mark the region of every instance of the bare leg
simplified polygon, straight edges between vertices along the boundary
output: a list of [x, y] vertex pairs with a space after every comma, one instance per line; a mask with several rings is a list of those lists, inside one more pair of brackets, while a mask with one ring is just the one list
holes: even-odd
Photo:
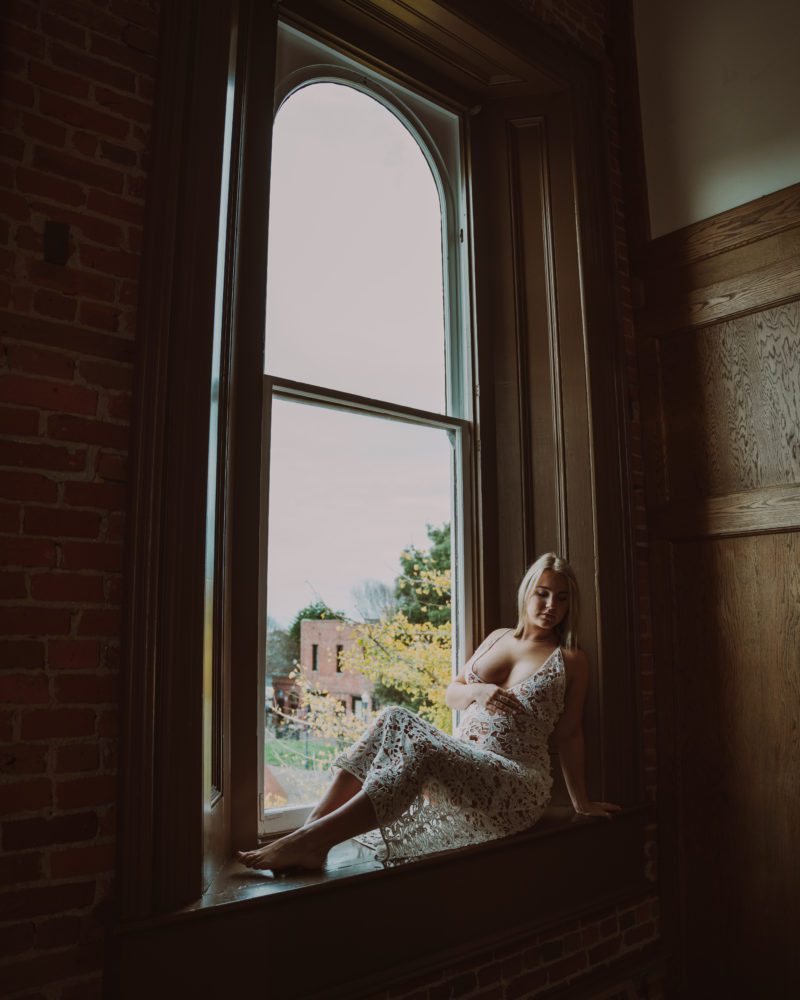
[[308, 826], [317, 820], [331, 813], [349, 800], [361, 790], [362, 783], [346, 770], [339, 769], [322, 798], [309, 815], [304, 825]]
[[238, 852], [238, 860], [247, 867], [259, 869], [269, 869], [277, 873], [293, 869], [315, 870], [323, 867], [328, 851], [335, 845], [378, 826], [376, 814], [367, 794], [360, 789], [349, 800], [329, 814], [258, 850], [247, 852]]

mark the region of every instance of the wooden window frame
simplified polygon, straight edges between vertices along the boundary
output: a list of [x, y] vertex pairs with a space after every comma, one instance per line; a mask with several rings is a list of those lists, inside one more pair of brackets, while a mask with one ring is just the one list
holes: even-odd
[[[644, 807], [638, 732], [637, 637], [622, 340], [617, 299], [604, 115], [603, 65], [508, 5], [486, 5], [480, 0], [440, 0], [433, 2], [287, 0], [281, 14], [341, 45], [458, 102], [471, 124], [472, 260], [477, 412], [475, 611], [472, 638], [512, 619], [515, 584], [538, 551], [558, 547], [573, 557], [595, 629], [586, 642], [595, 665], [587, 713], [590, 789], [631, 808], [604, 832], [593, 823], [524, 835], [445, 859], [431, 859], [384, 873], [336, 882], [314, 899], [341, 906], [340, 894], [424, 892], [446, 883], [455, 894], [481, 871], [536, 874], [538, 901], [511, 895], [496, 933], [509, 935], [643, 892]], [[258, 747], [263, 700], [255, 696], [265, 640], [263, 615], [252, 595], [264, 592], [265, 571], [254, 536], [267, 483], [259, 473], [263, 414], [263, 365], [270, 146], [276, 10], [258, 0], [229, 0], [215, 4], [176, 0], [162, 7], [160, 77], [141, 292], [134, 430], [119, 855], [118, 932], [111, 952], [121, 996], [135, 996], [148, 978], [141, 956], [185, 945], [187, 957], [202, 934], [194, 903], [234, 849], [254, 844], [257, 830]], [[218, 487], [213, 512], [208, 503], [211, 390], [219, 386]], [[265, 919], [275, 895], [256, 904], [211, 907], [227, 927]], [[222, 786], [210, 794], [201, 746], [216, 725]], [[226, 231], [226, 285], [217, 285], [219, 229]], [[231, 159], [230, 192], [224, 197], [226, 127]], [[475, 947], [483, 932], [463, 924], [464, 946]], [[505, 161], [485, 155], [496, 139], [507, 153]], [[284, 915], [311, 905], [299, 891]], [[525, 110], [532, 90], [543, 95], [535, 114]], [[215, 568], [211, 600], [205, 567]], [[462, 927], [455, 907], [447, 926]]]

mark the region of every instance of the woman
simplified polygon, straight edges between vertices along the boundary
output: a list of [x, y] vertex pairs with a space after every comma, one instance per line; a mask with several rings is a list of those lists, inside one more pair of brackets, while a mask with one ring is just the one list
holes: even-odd
[[445, 693], [448, 707], [465, 710], [456, 736], [446, 735], [405, 708], [385, 709], [359, 741], [335, 759], [336, 774], [328, 790], [302, 828], [258, 850], [238, 853], [239, 861], [248, 867], [278, 871], [321, 868], [331, 847], [354, 836], [377, 846], [382, 860], [399, 860], [503, 837], [527, 829], [539, 819], [549, 799], [552, 782], [547, 741], [554, 728], [566, 784], [576, 813], [608, 817], [620, 807], [609, 803], [590, 801], [586, 791], [582, 718], [588, 679], [588, 661], [577, 645], [578, 587], [568, 562], [549, 552], [531, 566], [519, 587], [517, 628], [496, 630], [487, 637]]

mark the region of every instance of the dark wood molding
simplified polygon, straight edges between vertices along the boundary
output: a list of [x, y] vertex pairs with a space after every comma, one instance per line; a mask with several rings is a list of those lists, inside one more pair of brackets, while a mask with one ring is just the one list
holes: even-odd
[[800, 225], [800, 182], [658, 238], [647, 245], [643, 265], [648, 273], [664, 269], [671, 270], [709, 257], [727, 252]]
[[[200, 999], [241, 992], [263, 982], [265, 964], [253, 959], [267, 949], [277, 960], [268, 963], [269, 991], [287, 1000], [355, 1000], [496, 946], [524, 940], [543, 928], [645, 895], [653, 888], [645, 879], [641, 862], [647, 813], [641, 807], [617, 816], [613, 822], [592, 821], [549, 833], [531, 833], [394, 868], [309, 886], [308, 890], [274, 893], [208, 909], [190, 910], [119, 928], [112, 942], [113, 995], [121, 1000], [150, 996], [155, 1000], [187, 992]], [[356, 948], [357, 965], [340, 960], [344, 937], [346, 948]], [[475, 921], [475, 899], [481, 899], [481, 921]], [[342, 929], [342, 913], [353, 927]], [[313, 962], [309, 961], [309, 941], [313, 942]], [[198, 961], [198, 955], [213, 956], [209, 961]]]
[[129, 918], [178, 905], [200, 892], [203, 849], [203, 783], [202, 764], [204, 579], [209, 418], [216, 263], [222, 160], [221, 140], [227, 69], [228, 5], [197, 4], [184, 0], [167, 6], [162, 14], [160, 65], [153, 167], [149, 179], [148, 220], [140, 296], [131, 477], [132, 482], [121, 777], [122, 803], [119, 844], [119, 912]]
[[654, 538], [690, 539], [714, 536], [745, 535], [800, 529], [800, 491], [795, 484], [783, 486], [773, 486], [710, 497], [695, 505], [651, 509], [648, 513], [650, 528]]

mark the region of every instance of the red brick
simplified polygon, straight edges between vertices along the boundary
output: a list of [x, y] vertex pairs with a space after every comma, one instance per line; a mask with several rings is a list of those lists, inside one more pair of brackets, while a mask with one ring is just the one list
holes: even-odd
[[[10, 218], [15, 221], [27, 221], [30, 216], [30, 212], [27, 200], [20, 196], [8, 191], [0, 191], [0, 213]], [[140, 221], [139, 219], [133, 221]]]
[[20, 191], [45, 198], [50, 201], [69, 206], [83, 206], [86, 201], [86, 194], [80, 186], [74, 183], [56, 178], [38, 170], [33, 170], [26, 167], [18, 167], [16, 174], [17, 186]]
[[12, 436], [38, 436], [39, 415], [36, 411], [3, 406], [0, 410], [0, 433]]
[[110, 418], [119, 420], [130, 421], [132, 408], [132, 396], [128, 393], [115, 393], [109, 395], [107, 401], [107, 411]]
[[36, 284], [62, 290], [69, 295], [86, 296], [104, 301], [114, 302], [116, 294], [116, 284], [113, 278], [91, 271], [71, 267], [62, 267], [42, 260], [33, 259], [28, 262], [27, 273], [29, 280]]
[[127, 457], [117, 454], [113, 454], [103, 451], [98, 454], [95, 465], [95, 473], [105, 479], [117, 482], [127, 482]]
[[48, 37], [55, 38], [79, 48], [85, 48], [86, 40], [86, 33], [82, 26], [76, 25], [43, 11], [42, 18], [42, 28]]
[[37, 778], [32, 780], [0, 784], [0, 814], [4, 817], [10, 817], [15, 814], [49, 808], [52, 804], [52, 790], [50, 778]]
[[60, 292], [39, 289], [34, 295], [34, 311], [45, 316], [70, 321], [75, 318], [77, 311], [77, 304], [74, 298]]
[[551, 983], [559, 982], [570, 977], [583, 970], [588, 966], [587, 957], [585, 952], [578, 952], [549, 965], [545, 968], [548, 974], [548, 981]]
[[638, 944], [655, 936], [656, 932], [655, 924], [652, 920], [640, 926], [632, 928], [625, 933], [625, 942], [626, 946]]
[[138, 254], [132, 254], [119, 250], [112, 250], [91, 245], [85, 244], [80, 247], [80, 259], [82, 265], [96, 271], [122, 278], [137, 280], [139, 271], [139, 264], [140, 258]]
[[[16, 535], [20, 530], [20, 515], [21, 508], [19, 504], [9, 503], [0, 503], [0, 533]], [[11, 577], [8, 578], [7, 586], [11, 584]], [[6, 596], [14, 596], [11, 594], [6, 594]]]
[[529, 996], [547, 982], [547, 970], [543, 969], [538, 971], [529, 972], [512, 980], [506, 987], [505, 996], [508, 1000]]
[[152, 9], [134, 0], [111, 0], [109, 8], [111, 12], [146, 29], [151, 32], [156, 32], [159, 24], [156, 12]]
[[48, 819], [38, 818], [10, 821], [3, 824], [3, 849], [9, 851], [91, 840], [97, 835], [98, 819], [95, 812], [83, 812]]
[[117, 710], [108, 710], [100, 713], [98, 721], [98, 734], [102, 737], [116, 737], [118, 733], [119, 714]]
[[14, 403], [39, 407], [43, 409], [63, 411], [81, 415], [94, 415], [96, 411], [98, 395], [96, 391], [82, 386], [68, 385], [17, 375], [7, 375], [0, 378], [0, 399]]
[[62, 207], [36, 202], [31, 204], [32, 211], [44, 214], [56, 221], [72, 226], [87, 239], [110, 246], [119, 246], [123, 239], [123, 232], [121, 227], [115, 223], [92, 217], [81, 211], [75, 211]]
[[[82, 301], [79, 306], [78, 316], [81, 323], [87, 326], [114, 332], [119, 330], [119, 307], [111, 305]], [[87, 381], [94, 381], [84, 375]]]
[[70, 350], [100, 358], [122, 361], [133, 361], [133, 345], [131, 341], [118, 337], [114, 337], [77, 327], [26, 316], [20, 316], [6, 311], [0, 313], [0, 330], [5, 336], [20, 340], [57, 347], [69, 346]]
[[[87, 98], [89, 94], [90, 84], [86, 79], [79, 75], [64, 72], [46, 64], [30, 59], [28, 66], [28, 75], [30, 80], [39, 87], [72, 97]], [[40, 99], [44, 94], [40, 92]]]
[[132, 92], [135, 88], [135, 76], [133, 72], [99, 59], [93, 58], [83, 53], [74, 51], [59, 44], [53, 44], [50, 51], [53, 64], [64, 70], [76, 73], [84, 77], [117, 89]]
[[[65, 980], [73, 980], [94, 972], [102, 965], [102, 956], [99, 943], [79, 944], [75, 947], [37, 954], [32, 958], [4, 965], [2, 972], [2, 984], [8, 995], [13, 992], [16, 1000], [44, 1000], [44, 994], [26, 992], [24, 996], [17, 996], [17, 991], [24, 990], [28, 991], [33, 987], [59, 983]], [[94, 994], [86, 992], [82, 984], [70, 985], [73, 1000], [90, 1000]], [[58, 995], [63, 999], [65, 995], [60, 989]], [[48, 991], [48, 997], [55, 995], [52, 991]]]
[[22, 161], [25, 150], [25, 144], [24, 140], [16, 136], [6, 134], [3, 138], [0, 148], [0, 157], [14, 161]]
[[15, 237], [16, 247], [21, 250], [29, 250], [33, 251], [38, 255], [42, 253], [43, 249], [43, 237], [41, 233], [29, 226], [19, 225], [16, 230]]
[[24, 531], [29, 535], [39, 535], [51, 537], [72, 537], [97, 538], [100, 526], [100, 515], [92, 512], [28, 506], [25, 510], [24, 519]]
[[105, 113], [85, 104], [75, 102], [59, 94], [42, 92], [40, 96], [39, 109], [43, 113], [71, 125], [97, 134], [123, 138], [128, 135], [129, 125], [125, 120]]
[[134, 121], [145, 123], [149, 123], [152, 115], [151, 104], [127, 95], [98, 86], [95, 89], [95, 97], [98, 104], [115, 114]]
[[126, 527], [127, 523], [127, 519], [125, 515], [121, 514], [112, 514], [108, 517], [106, 538], [110, 541], [119, 541], [124, 540]]
[[124, 486], [108, 483], [67, 482], [65, 486], [64, 498], [66, 503], [75, 506], [96, 508], [105, 511], [117, 511], [124, 510], [127, 505], [127, 490]]
[[93, 709], [53, 708], [44, 710], [29, 710], [22, 714], [21, 735], [23, 740], [80, 737], [94, 736], [96, 714]]
[[[155, 74], [155, 62], [148, 47], [143, 51], [137, 51], [135, 47], [95, 34], [90, 37], [90, 50], [92, 54], [108, 59], [118, 65], [127, 67], [135, 72], [152, 76]], [[143, 47], [153, 45], [154, 37], [147, 32], [140, 35], [133, 35]], [[130, 27], [125, 27], [123, 37], [127, 41], [130, 36]]]
[[43, 642], [31, 640], [14, 640], [0, 639], [0, 666], [5, 670], [33, 670], [42, 668], [44, 664], [44, 646]]
[[9, 742], [15, 739], [14, 729], [17, 712], [13, 710], [0, 710], [0, 742]]
[[0, 677], [0, 702], [17, 705], [30, 704], [47, 704], [50, 700], [49, 683], [47, 677], [34, 673], [4, 673]]
[[100, 644], [97, 640], [75, 639], [66, 639], [62, 640], [50, 639], [47, 646], [48, 665], [53, 669], [84, 670], [97, 668], [100, 663]]
[[61, 916], [37, 922], [34, 943], [37, 950], [44, 950], [72, 945], [79, 941], [82, 923], [81, 917], [76, 916]]
[[65, 674], [55, 679], [55, 683], [57, 700], [63, 703], [74, 704], [115, 704], [118, 696], [117, 674], [86, 675], [78, 674]]
[[590, 949], [588, 953], [590, 964], [595, 965], [608, 960], [617, 954], [620, 950], [622, 940], [621, 936], [617, 935]]
[[48, 423], [48, 434], [53, 439], [100, 445], [117, 450], [126, 451], [128, 446], [128, 429], [117, 424], [96, 420], [60, 415], [56, 415], [49, 418]]
[[67, 773], [89, 772], [98, 770], [100, 763], [99, 747], [96, 741], [89, 743], [71, 744], [57, 748], [56, 753], [55, 772], [60, 774]]
[[17, 892], [0, 893], [0, 919], [6, 921], [22, 919], [87, 907], [92, 904], [94, 897], [94, 882], [89, 881], [56, 886], [36, 887]]
[[34, 5], [20, 0], [7, 0], [3, 7], [3, 15], [4, 19], [32, 28], [37, 27], [38, 15], [38, 5]]
[[18, 606], [2, 606], [0, 610], [0, 634], [9, 635], [27, 635], [33, 637], [49, 635], [64, 635], [70, 633], [71, 623], [70, 612], [42, 607]]
[[57, 176], [77, 183], [99, 188], [119, 195], [123, 189], [123, 175], [119, 170], [72, 156], [62, 151], [42, 146], [35, 146], [32, 163], [35, 169], [53, 173]]
[[118, 637], [121, 633], [121, 612], [117, 609], [82, 610], [78, 626], [78, 634], [82, 636]]
[[2, 93], [4, 101], [23, 107], [33, 107], [36, 93], [34, 87], [27, 83], [17, 79], [6, 72], [0, 78], [0, 93]]
[[8, 348], [7, 356], [9, 368], [23, 371], [29, 374], [33, 374], [71, 381], [75, 371], [75, 363], [73, 359], [58, 352], [44, 350], [23, 345], [11, 344]]
[[100, 147], [102, 158], [119, 165], [135, 168], [138, 162], [138, 153], [133, 149], [118, 144], [100, 140]]
[[25, 568], [38, 567], [54, 567], [56, 562], [56, 549], [52, 542], [45, 540], [5, 537], [0, 537], [0, 564], [10, 568], [16, 566]]
[[73, 809], [85, 806], [102, 805], [114, 801], [116, 794], [116, 778], [110, 774], [91, 777], [84, 777], [77, 779], [63, 779], [56, 782], [56, 793], [57, 801], [59, 809]]
[[0, 775], [27, 775], [44, 773], [47, 767], [48, 750], [44, 745], [16, 743], [0, 746]]
[[[97, 212], [104, 216], [141, 225], [143, 218], [143, 206], [139, 203], [114, 196], [103, 191], [91, 190], [88, 195], [88, 201], [87, 206], [89, 210]], [[135, 295], [134, 302], [125, 304], [135, 304]], [[27, 218], [26, 214], [23, 218]]]
[[[31, 922], [8, 925], [4, 925], [0, 934], [0, 956], [13, 955], [20, 955], [32, 947], [35, 925]], [[39, 1000], [39, 997], [30, 997], [30, 1000]], [[20, 1000], [28, 1000], [28, 997], [24, 997]]]
[[79, 982], [74, 982], [63, 987], [60, 994], [60, 1000], [102, 1000], [105, 995], [103, 988], [103, 981], [101, 973], [96, 973], [94, 976], [84, 979]]
[[50, 861], [51, 874], [55, 878], [64, 878], [113, 872], [115, 865], [115, 846], [111, 844], [74, 848], [52, 853]]
[[117, 543], [65, 542], [62, 547], [63, 568], [70, 570], [95, 570], [115, 572], [121, 572], [123, 568], [123, 546]]
[[0, 465], [63, 471], [79, 472], [85, 469], [87, 450], [21, 442], [0, 441]]
[[[0, 856], [0, 886], [13, 885], [40, 880], [42, 873], [42, 856], [39, 852]], [[2, 934], [6, 933], [4, 928]]]
[[78, 573], [40, 573], [31, 576], [31, 595], [35, 600], [64, 602], [74, 604], [87, 602], [92, 603], [102, 603], [105, 597], [104, 593], [103, 578], [97, 575]]

